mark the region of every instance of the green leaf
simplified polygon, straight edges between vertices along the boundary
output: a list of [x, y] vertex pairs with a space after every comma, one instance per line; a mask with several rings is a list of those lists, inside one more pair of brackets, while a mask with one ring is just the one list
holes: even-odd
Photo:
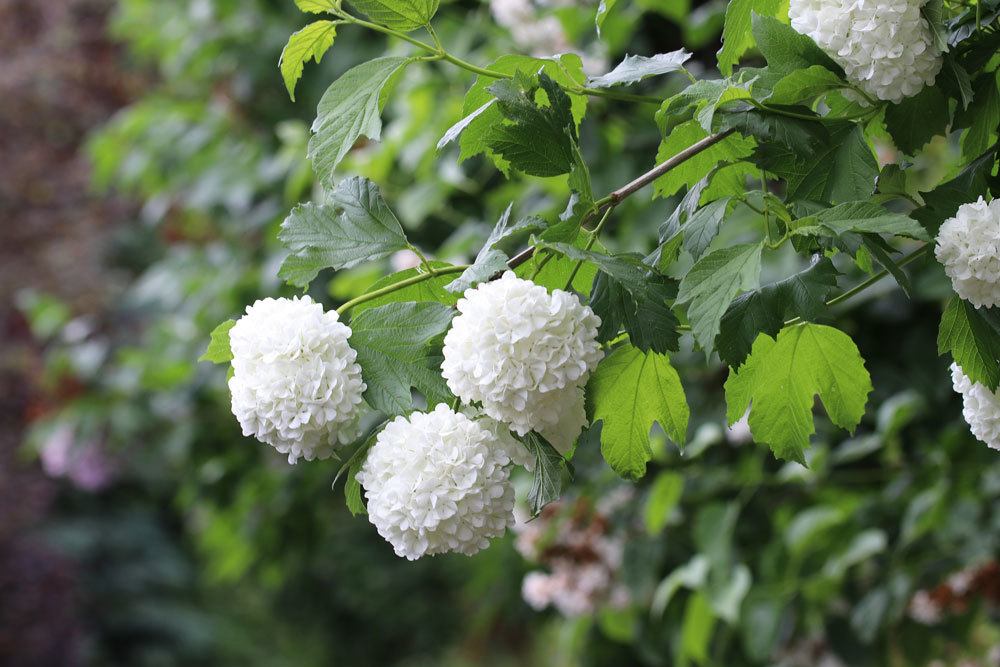
[[279, 271], [279, 275], [294, 285], [305, 288], [323, 268], [343, 269], [386, 256], [409, 246], [399, 222], [382, 197], [375, 184], [365, 178], [353, 177], [341, 182], [331, 194], [329, 203], [319, 204], [309, 203], [296, 207], [282, 223], [279, 238], [293, 253]]
[[538, 84], [548, 100], [548, 106], [539, 106], [535, 101], [536, 87], [525, 87], [527, 82], [519, 79], [499, 81], [488, 89], [497, 97], [497, 105], [506, 120], [494, 126], [485, 137], [488, 148], [517, 170], [535, 176], [554, 176], [570, 172], [574, 165], [573, 145], [576, 139], [569, 98], [559, 85], [544, 73], [538, 76]]
[[357, 352], [357, 363], [361, 366], [363, 378], [368, 387], [363, 396], [371, 407], [388, 415], [403, 414], [414, 407], [410, 388], [415, 388], [425, 396], [429, 408], [441, 402], [447, 402], [451, 395], [440, 372], [442, 357], [440, 353], [441, 337], [449, 326], [454, 312], [450, 307], [436, 303], [393, 303], [363, 311], [349, 322], [352, 329], [351, 345]]
[[867, 201], [857, 201], [844, 203], [821, 211], [813, 215], [801, 218], [794, 223], [792, 230], [796, 235], [832, 235], [839, 236], [850, 232], [861, 233], [888, 234], [927, 241], [931, 238], [920, 223], [906, 215], [890, 212], [877, 204]]
[[[562, 254], [547, 251], [546, 253], [536, 253], [534, 259], [519, 266], [515, 271], [516, 276], [528, 279], [550, 290], [559, 289], [565, 289], [567, 282], [577, 266], [577, 261]], [[592, 287], [598, 271], [596, 265], [587, 262], [577, 271], [570, 289], [582, 294], [588, 294], [592, 291]], [[576, 248], [584, 248], [590, 239], [590, 235], [578, 230], [572, 244]], [[599, 241], [594, 243], [591, 249], [597, 251], [603, 249]], [[543, 257], [540, 255], [544, 255], [545, 263], [541, 264]], [[542, 269], [535, 273], [540, 264]]]
[[702, 256], [717, 235], [728, 210], [731, 198], [724, 197], [707, 204], [696, 211], [688, 218], [683, 227], [683, 247], [697, 260]]
[[622, 328], [629, 333], [631, 344], [642, 351], [650, 350], [661, 353], [678, 349], [679, 336], [677, 330], [679, 322], [667, 303], [676, 293], [674, 281], [651, 272], [638, 255], [608, 255], [562, 243], [555, 243], [547, 246], [574, 260], [594, 264], [600, 270], [594, 283], [591, 295], [591, 306], [602, 322], [598, 332], [598, 340], [603, 343], [614, 339]]
[[599, 77], [588, 79], [587, 86], [595, 88], [608, 88], [618, 85], [636, 83], [646, 78], [682, 70], [685, 62], [691, 58], [692, 54], [684, 49], [680, 49], [672, 52], [657, 54], [651, 57], [626, 55], [623, 61], [616, 66], [612, 71]]
[[232, 318], [219, 324], [210, 334], [210, 341], [206, 350], [197, 361], [208, 361], [216, 364], [229, 363], [233, 358], [230, 345], [230, 331], [236, 323]]
[[950, 299], [942, 316], [938, 337], [938, 351], [941, 356], [949, 352], [954, 361], [972, 381], [995, 391], [1000, 387], [1000, 316], [988, 309], [981, 311], [969, 303], [955, 296]]
[[688, 600], [684, 613], [681, 629], [681, 633], [677, 664], [685, 667], [690, 660], [700, 665], [709, 662], [709, 647], [716, 621], [716, 617], [706, 594], [702, 591], [696, 591]]
[[671, 513], [681, 499], [684, 487], [684, 477], [679, 473], [665, 470], [658, 475], [651, 487], [646, 502], [644, 513], [644, 521], [647, 533], [651, 535], [657, 535], [664, 529]]
[[429, 24], [439, 6], [439, 0], [348, 0], [351, 5], [366, 15], [374, 22], [400, 31], [410, 31]]
[[1000, 82], [999, 75], [989, 74], [976, 79], [975, 86], [975, 95], [973, 104], [966, 114], [962, 114], [962, 121], [968, 120], [968, 129], [962, 138], [962, 153], [967, 159], [979, 156], [995, 141], [1000, 130]]
[[608, 14], [612, 11], [617, 3], [617, 0], [600, 0], [597, 12], [595, 18], [595, 27], [599, 38], [601, 37], [601, 33], [603, 26]]
[[[491, 77], [479, 76], [466, 95], [463, 107], [463, 116], [467, 117], [479, 111], [460, 131], [460, 162], [481, 153], [487, 153], [502, 172], [507, 173], [509, 165], [500, 157], [491, 153], [486, 139], [494, 127], [503, 122], [503, 115], [496, 104], [481, 108], [495, 98], [489, 89], [497, 80]], [[575, 54], [564, 54], [557, 57], [541, 58], [518, 55], [505, 55], [488, 66], [490, 70], [512, 75], [518, 73], [533, 76], [542, 71], [560, 85], [567, 88], [574, 88], [585, 85], [586, 79], [580, 57]], [[577, 128], [586, 111], [587, 97], [574, 94], [571, 98], [571, 110]]]
[[514, 224], [509, 223], [512, 206], [510, 204], [501, 216], [472, 265], [457, 278], [444, 287], [447, 291], [459, 294], [479, 283], [487, 281], [494, 275], [507, 269], [508, 255], [495, 246], [518, 233], [538, 232], [546, 227], [545, 221], [534, 216], [521, 219]]
[[665, 134], [675, 125], [694, 116], [706, 133], [712, 131], [715, 114], [720, 107], [727, 103], [751, 98], [750, 83], [734, 83], [728, 79], [705, 79], [696, 81], [664, 102], [656, 115], [657, 123]]
[[564, 474], [567, 469], [567, 461], [544, 437], [532, 431], [523, 436], [521, 440], [534, 457], [535, 463], [532, 483], [527, 499], [533, 516], [538, 516], [544, 507], [548, 504], [559, 499], [562, 489]]
[[436, 149], [439, 151], [458, 138], [467, 127], [489, 108], [495, 104], [497, 100], [494, 98], [488, 101], [481, 106], [464, 117], [448, 129], [436, 145]]
[[752, 33], [759, 49], [767, 61], [770, 69], [777, 73], [790, 73], [796, 70], [802, 70], [815, 66], [820, 66], [838, 74], [843, 72], [842, 68], [838, 65], [809, 37], [798, 32], [788, 25], [770, 16], [759, 15], [755, 14], [752, 18]]
[[874, 191], [879, 170], [874, 156], [861, 128], [850, 123], [842, 123], [831, 128], [829, 141], [818, 149], [806, 155], [777, 144], [766, 144], [758, 148], [757, 165], [787, 181], [788, 186], [787, 199], [837, 203], [867, 199]]
[[754, 36], [751, 30], [751, 13], [772, 16], [786, 15], [788, 6], [788, 0], [731, 0], [726, 9], [722, 37], [722, 47], [718, 53], [718, 64], [720, 72], [727, 76], [732, 74], [733, 67], [748, 50], [754, 46]]
[[817, 254], [808, 268], [787, 278], [742, 295], [731, 304], [722, 317], [717, 344], [720, 357], [730, 367], [739, 368], [750, 353], [753, 344], [760, 333], [774, 338], [782, 328], [786, 320], [797, 317], [807, 320], [817, 317], [825, 306], [825, 301], [836, 286], [839, 273], [830, 260]]
[[[685, 187], [690, 187], [706, 176], [720, 163], [735, 162], [751, 154], [755, 144], [754, 140], [734, 134], [721, 141], [685, 161], [654, 181], [654, 189], [656, 194], [663, 197], [669, 197]], [[660, 144], [656, 158], [657, 163], [663, 162], [708, 136], [697, 120], [691, 120], [675, 127]]]
[[949, 54], [944, 57], [942, 85], [953, 94], [961, 104], [962, 109], [968, 109], [974, 97], [974, 93], [971, 78], [968, 72], [956, 59], [953, 55]]
[[988, 196], [992, 177], [992, 171], [997, 158], [998, 146], [994, 146], [963, 169], [961, 173], [953, 179], [922, 195], [926, 205], [912, 214], [919, 220], [930, 234], [936, 234], [944, 220], [954, 216], [960, 205], [976, 200], [980, 196]]
[[295, 0], [295, 4], [301, 11], [309, 13], [328, 13], [333, 12], [338, 8], [334, 0]]
[[413, 60], [402, 57], [382, 57], [363, 63], [352, 68], [331, 84], [321, 99], [312, 128], [313, 135], [309, 141], [308, 156], [319, 179], [326, 184], [332, 183], [334, 169], [352, 148], [359, 137], [364, 136], [374, 141], [380, 140], [382, 125], [380, 115], [384, 102], [383, 90], [390, 79]]
[[945, 26], [943, 0], [928, 0], [920, 9], [922, 18], [926, 20], [935, 42], [935, 47], [942, 52], [949, 52], [948, 34]]
[[818, 394], [833, 424], [852, 431], [860, 422], [872, 387], [870, 377], [856, 346], [849, 336], [831, 327], [807, 323], [783, 328], [775, 340], [766, 334], [758, 337], [746, 362], [739, 370], [732, 370], [725, 385], [728, 422], [733, 425], [750, 409], [749, 425], [755, 440], [769, 445], [776, 457], [805, 464], [804, 451], [809, 444], [809, 436], [815, 432], [812, 415], [814, 397]]
[[652, 455], [649, 434], [654, 422], [659, 424], [670, 438], [680, 446], [685, 442], [690, 412], [680, 379], [667, 356], [653, 352], [643, 352], [632, 346], [626, 344], [616, 350], [599, 364], [588, 385], [587, 395], [593, 420], [602, 420], [601, 448], [604, 458], [616, 472], [624, 477], [636, 479], [645, 475], [646, 465]]
[[[734, 129], [742, 135], [753, 138], [761, 145], [776, 144], [787, 151], [791, 155], [808, 157], [812, 155], [830, 140], [830, 134], [816, 116], [817, 121], [812, 121], [765, 112], [752, 108], [740, 110], [730, 110], [725, 112], [718, 125], [717, 130]], [[795, 113], [810, 113], [802, 107], [795, 107]]]
[[323, 56], [333, 43], [336, 33], [336, 24], [331, 21], [321, 20], [312, 23], [292, 34], [283, 50], [279, 60], [279, 68], [291, 99], [295, 100], [294, 92], [297, 81], [301, 78], [305, 63], [312, 59], [319, 65]]
[[677, 304], [690, 303], [688, 314], [694, 336], [707, 355], [711, 353], [723, 314], [740, 291], [756, 288], [759, 278], [762, 246], [758, 243], [730, 247], [717, 250], [703, 257], [693, 265], [681, 282], [677, 299]]
[[885, 115], [886, 127], [898, 148], [908, 155], [915, 155], [932, 138], [946, 133], [950, 120], [949, 102], [938, 86], [926, 86], [916, 95], [905, 99], [897, 104], [891, 104], [886, 108]]
[[[446, 290], [445, 286], [453, 280], [454, 274], [450, 273], [433, 277], [412, 285], [403, 287], [384, 295], [359, 304], [353, 307], [352, 312], [355, 316], [365, 310], [390, 303], [403, 302], [436, 302], [451, 306], [457, 303], [460, 296]], [[423, 267], [408, 269], [383, 277], [366, 289], [365, 293], [370, 293], [426, 272]], [[447, 262], [430, 261], [430, 267], [436, 270], [451, 267]]]
[[807, 103], [810, 107], [814, 101], [831, 91], [843, 88], [846, 84], [839, 76], [827, 68], [820, 65], [813, 65], [803, 69], [797, 69], [784, 76], [775, 84], [771, 93], [767, 98], [768, 104], [779, 105], [793, 105]]

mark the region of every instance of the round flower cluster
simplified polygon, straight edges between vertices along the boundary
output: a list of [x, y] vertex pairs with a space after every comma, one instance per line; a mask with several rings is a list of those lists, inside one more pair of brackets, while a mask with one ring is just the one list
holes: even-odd
[[305, 296], [291, 299], [263, 299], [248, 307], [245, 314], [230, 330], [233, 375], [229, 382], [233, 410], [246, 436], [252, 435], [288, 456], [289, 464], [301, 458], [310, 460], [330, 457], [338, 443], [345, 444], [357, 438], [363, 393], [365, 389], [355, 352], [347, 342], [352, 330], [339, 322], [337, 312], [323, 312], [323, 306]]
[[467, 290], [457, 305], [459, 313], [444, 340], [443, 375], [452, 391], [466, 403], [481, 402], [484, 412], [522, 436], [533, 429], [543, 434], [561, 451], [567, 451], [586, 422], [580, 389], [604, 354], [596, 339], [601, 320], [573, 294], [560, 290], [549, 293], [542, 287], [507, 272], [501, 279]]
[[935, 44], [930, 27], [920, 14], [922, 0], [791, 0], [789, 12], [792, 28], [810, 37], [835, 61], [843, 67], [849, 80], [878, 99], [898, 102], [919, 92], [924, 86], [933, 84], [942, 64], [941, 54]]
[[978, 201], [960, 206], [955, 216], [945, 221], [939, 231], [935, 253], [938, 260], [943, 264], [957, 294], [978, 308], [1000, 305], [1000, 198], [987, 204], [981, 196]]
[[1000, 396], [979, 383], [974, 383], [962, 370], [956, 363], [951, 366], [954, 390], [963, 396], [963, 415], [968, 424], [973, 435], [993, 449], [1000, 450]]
[[369, 518], [383, 538], [393, 546], [396, 554], [409, 560], [451, 551], [472, 555], [487, 547], [491, 538], [501, 536], [513, 522], [514, 490], [510, 480], [511, 446], [522, 446], [509, 436], [499, 437], [496, 429], [440, 404], [431, 412], [397, 417], [380, 432], [357, 478], [365, 490]]

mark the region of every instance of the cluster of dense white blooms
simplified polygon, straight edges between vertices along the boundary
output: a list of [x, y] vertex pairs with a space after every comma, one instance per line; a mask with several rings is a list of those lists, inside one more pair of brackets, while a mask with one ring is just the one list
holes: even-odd
[[978, 201], [960, 206], [955, 216], [945, 221], [940, 228], [935, 251], [937, 259], [943, 264], [957, 294], [979, 308], [1000, 305], [1000, 198], [987, 204], [981, 196]]
[[849, 80], [878, 99], [898, 102], [917, 93], [925, 86], [933, 83], [942, 65], [942, 57], [934, 42], [931, 28], [921, 15], [922, 0], [791, 0], [789, 12], [792, 28], [810, 37], [834, 60], [843, 67]]
[[980, 440], [993, 449], [1000, 450], [1000, 396], [981, 384], [972, 382], [957, 364], [952, 364], [952, 377], [954, 390], [963, 396], [963, 414], [970, 427], [971, 432]]
[[524, 558], [544, 564], [549, 571], [534, 571], [527, 574], [522, 583], [522, 598], [535, 609], [540, 610], [552, 606], [565, 616], [572, 617], [588, 614], [604, 605], [619, 609], [629, 603], [629, 591], [617, 580], [624, 549], [623, 539], [608, 534], [609, 522], [604, 514], [597, 512], [584, 516], [575, 508], [570, 508], [570, 513], [562, 513], [563, 506], [558, 503], [547, 507], [541, 516], [531, 522], [515, 524], [518, 535], [516, 546]]
[[392, 545], [397, 555], [412, 560], [425, 556], [453, 551], [471, 555], [487, 547], [491, 538], [501, 536], [513, 522], [514, 491], [510, 479], [510, 466], [516, 454], [512, 447], [523, 447], [511, 437], [498, 437], [498, 431], [441, 404], [431, 412], [397, 417], [380, 432], [357, 478], [365, 490], [369, 518], [383, 538]]
[[326, 312], [308, 296], [289, 299], [263, 299], [248, 307], [245, 315], [230, 329], [233, 375], [229, 382], [232, 398], [232, 410], [247, 437], [252, 435], [288, 456], [289, 463], [331, 456], [336, 445], [352, 442], [358, 435], [358, 422], [365, 388], [355, 353], [348, 342], [352, 330], [339, 321], [336, 311]]
[[593, 369], [604, 355], [596, 339], [601, 320], [573, 294], [560, 290], [550, 293], [544, 288], [507, 272], [501, 279], [467, 290], [457, 305], [459, 313], [445, 338], [442, 373], [452, 391], [466, 403], [480, 402], [485, 413], [522, 435], [532, 430], [542, 433], [561, 451], [567, 451], [586, 422], [581, 391]]

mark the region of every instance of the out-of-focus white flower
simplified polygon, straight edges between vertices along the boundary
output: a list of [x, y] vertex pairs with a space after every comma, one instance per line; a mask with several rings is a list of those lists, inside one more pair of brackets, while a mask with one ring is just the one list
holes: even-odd
[[1000, 396], [978, 383], [973, 383], [957, 364], [952, 364], [951, 368], [954, 390], [963, 396], [963, 415], [968, 424], [973, 435], [993, 449], [1000, 450]]
[[943, 264], [957, 294], [978, 308], [1000, 305], [1000, 198], [987, 204], [981, 196], [978, 201], [960, 206], [955, 216], [945, 221], [939, 230], [935, 252], [938, 261]]
[[942, 620], [943, 614], [941, 607], [934, 600], [927, 590], [919, 590], [914, 594], [909, 603], [907, 609], [907, 614], [915, 621], [924, 625], [936, 625]]
[[501, 279], [467, 290], [457, 305], [460, 315], [454, 319], [444, 342], [443, 375], [452, 391], [466, 403], [481, 402], [485, 413], [506, 424], [518, 434], [556, 428], [564, 431], [559, 425], [563, 418], [575, 423], [579, 418], [576, 394], [562, 392], [582, 387], [604, 353], [596, 339], [600, 319], [574, 295], [559, 289], [550, 294], [543, 288], [508, 272]]
[[933, 84], [942, 64], [942, 57], [935, 44], [931, 28], [921, 15], [922, 0], [791, 0], [789, 12], [792, 28], [810, 37], [834, 60], [843, 67], [849, 80], [878, 99], [898, 102], [919, 92], [924, 86]]
[[391, 255], [389, 259], [391, 268], [397, 272], [420, 266], [421, 261], [418, 255], [409, 249], [404, 249], [396, 252]]
[[232, 398], [232, 410], [247, 437], [252, 435], [288, 456], [289, 464], [301, 458], [308, 460], [329, 458], [338, 444], [347, 444], [358, 436], [358, 422], [366, 386], [362, 380], [360, 366], [355, 362], [356, 352], [349, 346], [350, 328], [339, 322], [336, 311], [326, 312], [308, 296], [289, 299], [263, 299], [248, 307], [245, 314], [230, 331], [233, 375], [229, 382]]
[[397, 417], [380, 432], [357, 478], [365, 490], [368, 515], [382, 537], [392, 545], [397, 555], [413, 561], [425, 555], [454, 552], [472, 555], [487, 547], [491, 538], [501, 536], [513, 522], [514, 491], [510, 479], [511, 455], [507, 443], [481, 423], [440, 404], [431, 412]]
[[[554, 8], [576, 5], [576, 0], [540, 0], [536, 3], [531, 0], [490, 0], [490, 9], [496, 22], [509, 31], [514, 42], [519, 46], [530, 51], [531, 55], [538, 57], [547, 57], [572, 51], [572, 45], [560, 21], [554, 16], [544, 14]], [[597, 52], [580, 53], [585, 73], [593, 75], [603, 73], [607, 68], [606, 58]]]
[[118, 464], [107, 453], [101, 441], [94, 439], [79, 441], [72, 426], [63, 423], [42, 443], [39, 454], [42, 467], [46, 474], [52, 477], [66, 477], [79, 489], [90, 492], [97, 492], [108, 486], [114, 479], [118, 472]]

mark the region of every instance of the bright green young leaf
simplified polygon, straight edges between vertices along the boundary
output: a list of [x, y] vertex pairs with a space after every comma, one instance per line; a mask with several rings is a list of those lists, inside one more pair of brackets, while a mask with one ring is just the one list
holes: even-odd
[[720, 332], [716, 342], [720, 357], [730, 368], [739, 368], [750, 353], [753, 343], [761, 333], [775, 338], [787, 319], [798, 317], [807, 320], [817, 317], [822, 311], [829, 294], [836, 288], [839, 273], [830, 260], [817, 254], [808, 268], [787, 278], [744, 294], [735, 300], [726, 311], [720, 323]]
[[703, 257], [693, 265], [681, 282], [676, 303], [690, 303], [688, 314], [694, 336], [707, 355], [714, 349], [714, 341], [718, 333], [721, 319], [735, 297], [742, 291], [758, 287], [762, 246], [758, 243], [741, 245], [719, 249]]
[[208, 361], [215, 364], [228, 363], [234, 358], [230, 346], [230, 331], [236, 323], [232, 318], [219, 324], [210, 334], [210, 342], [204, 354], [199, 357], [198, 361]]
[[684, 49], [671, 52], [659, 54], [650, 57], [626, 55], [623, 61], [616, 66], [613, 70], [599, 77], [588, 79], [587, 86], [595, 88], [606, 88], [618, 85], [636, 83], [646, 78], [682, 70], [685, 62], [691, 58], [692, 54]]
[[831, 327], [806, 323], [783, 328], [775, 339], [763, 334], [754, 342], [750, 356], [739, 370], [732, 370], [725, 385], [728, 422], [733, 425], [750, 409], [749, 424], [754, 440], [767, 444], [778, 458], [805, 463], [804, 450], [809, 444], [809, 436], [815, 432], [812, 413], [815, 395], [819, 396], [832, 423], [852, 431], [864, 415], [868, 395], [872, 390], [871, 379], [857, 348], [849, 336]]
[[439, 0], [347, 0], [351, 5], [369, 17], [372, 21], [397, 30], [410, 31], [429, 24], [439, 6]]
[[[659, 178], [654, 183], [655, 194], [664, 197], [669, 197], [685, 187], [690, 187], [706, 176], [721, 163], [736, 162], [751, 154], [755, 144], [754, 140], [734, 134], [721, 141], [685, 161]], [[656, 158], [657, 164], [664, 161], [708, 136], [697, 120], [691, 120], [675, 127], [660, 144]]]
[[682, 622], [677, 664], [685, 667], [691, 661], [699, 665], [706, 664], [709, 659], [709, 648], [716, 621], [716, 617], [705, 591], [698, 590], [688, 599]]
[[748, 50], [754, 46], [754, 38], [751, 28], [751, 13], [770, 16], [787, 16], [788, 0], [731, 0], [726, 8], [722, 39], [722, 47], [718, 53], [718, 64], [720, 72], [727, 76], [732, 74], [733, 67]]
[[559, 499], [562, 492], [563, 481], [567, 468], [567, 461], [548, 441], [533, 431], [526, 434], [521, 440], [534, 457], [535, 463], [532, 484], [528, 494], [528, 502], [531, 509], [532, 516], [537, 516], [547, 504]]
[[690, 412], [680, 379], [667, 356], [653, 352], [644, 353], [631, 345], [624, 345], [616, 350], [599, 364], [588, 385], [589, 412], [595, 421], [602, 420], [601, 448], [604, 458], [615, 471], [624, 477], [636, 479], [645, 475], [646, 465], [652, 455], [649, 434], [654, 422], [659, 424], [671, 439], [680, 446], [685, 443]]
[[920, 151], [926, 143], [934, 137], [946, 133], [950, 120], [949, 100], [938, 86], [926, 86], [916, 95], [905, 99], [897, 104], [891, 104], [886, 108], [885, 117], [886, 127], [898, 148], [908, 155], [914, 155]]
[[806, 104], [811, 107], [813, 102], [827, 93], [845, 86], [845, 82], [836, 74], [822, 65], [813, 65], [803, 69], [797, 69], [784, 76], [774, 86], [770, 95], [767, 99], [768, 103], [774, 105], [787, 105]]
[[375, 141], [380, 139], [382, 126], [380, 115], [384, 102], [383, 90], [392, 77], [413, 60], [394, 56], [378, 58], [353, 67], [332, 83], [322, 97], [317, 110], [317, 116], [312, 126], [313, 135], [309, 142], [308, 155], [317, 176], [323, 183], [331, 184], [334, 169], [353, 147], [358, 138], [363, 136]]
[[646, 502], [644, 513], [644, 521], [647, 533], [651, 535], [657, 535], [664, 529], [671, 513], [681, 499], [684, 487], [684, 478], [680, 473], [665, 471], [659, 474], [651, 486]]
[[440, 371], [441, 362], [440, 339], [449, 326], [454, 312], [452, 308], [439, 303], [392, 303], [360, 312], [350, 323], [353, 332], [350, 342], [357, 352], [357, 363], [361, 366], [363, 379], [368, 386], [363, 396], [373, 408], [389, 415], [403, 414], [413, 408], [411, 388], [415, 388], [426, 396], [428, 408], [450, 399], [450, 393]]
[[612, 11], [617, 3], [617, 0], [600, 0], [597, 12], [595, 18], [595, 27], [599, 38], [601, 37], [601, 33], [603, 26], [608, 14]]
[[514, 235], [540, 231], [546, 227], [545, 221], [540, 218], [532, 216], [510, 223], [512, 205], [509, 205], [500, 218], [471, 266], [458, 277], [446, 285], [445, 289], [453, 293], [459, 294], [479, 283], [489, 280], [492, 276], [506, 270], [509, 256], [496, 246]]
[[1000, 314], [995, 313], [992, 309], [980, 310], [956, 296], [949, 301], [941, 319], [938, 338], [938, 351], [941, 356], [948, 353], [970, 379], [994, 391], [1000, 386]]
[[331, 21], [322, 20], [313, 22], [300, 30], [292, 34], [282, 52], [279, 62], [279, 68], [291, 99], [295, 100], [294, 92], [297, 81], [301, 78], [305, 63], [312, 59], [318, 64], [327, 50], [332, 46], [336, 33], [336, 25]]
[[282, 223], [279, 238], [293, 253], [279, 272], [280, 276], [296, 286], [305, 287], [323, 268], [343, 269], [386, 256], [409, 246], [399, 222], [382, 197], [376, 185], [367, 179], [352, 177], [341, 182], [331, 194], [329, 203], [319, 204], [309, 203], [296, 207]]
[[769, 69], [777, 73], [789, 73], [818, 65], [838, 74], [843, 72], [842, 68], [838, 65], [809, 37], [798, 32], [788, 25], [770, 16], [754, 15], [752, 19], [752, 32], [758, 48], [767, 61]]
[[893, 213], [874, 203], [866, 201], [855, 201], [837, 205], [796, 221], [793, 229], [795, 234], [820, 235], [834, 235], [838, 236], [851, 232], [860, 233], [887, 234], [927, 241], [930, 237], [920, 223], [906, 215]]
[[301, 11], [309, 13], [327, 13], [336, 10], [337, 6], [335, 0], [295, 0], [295, 4]]
[[[454, 279], [455, 273], [449, 273], [433, 277], [409, 286], [400, 288], [384, 295], [359, 304], [353, 307], [352, 312], [355, 316], [365, 310], [390, 303], [401, 302], [436, 302], [451, 306], [458, 302], [460, 295], [447, 291], [444, 287]], [[367, 288], [366, 293], [370, 293], [400, 282], [426, 272], [423, 266], [404, 270], [384, 277]], [[452, 266], [444, 262], [430, 261], [430, 267], [436, 270], [447, 268]]]

